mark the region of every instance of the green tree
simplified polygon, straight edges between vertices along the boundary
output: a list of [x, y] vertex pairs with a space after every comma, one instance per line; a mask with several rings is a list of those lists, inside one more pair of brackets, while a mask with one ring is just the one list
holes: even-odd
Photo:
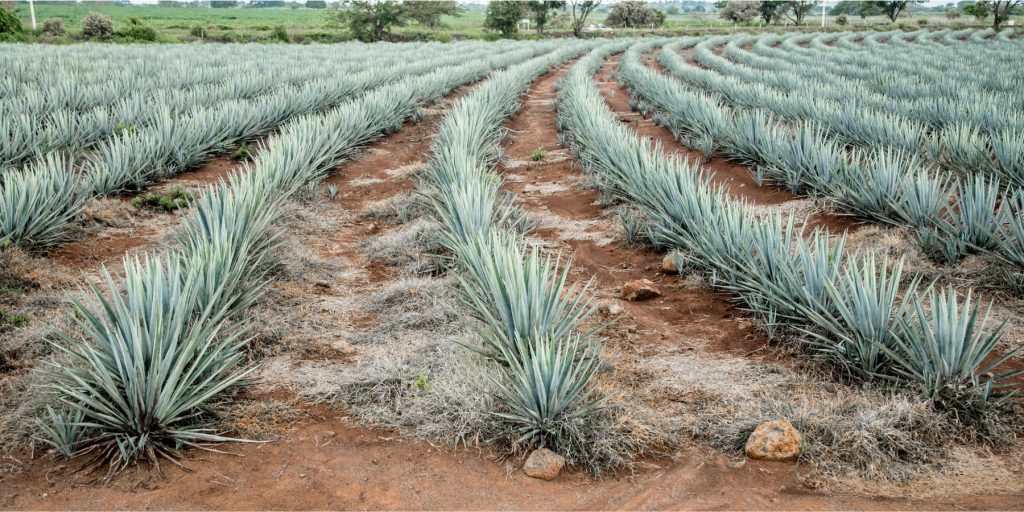
[[403, 5], [391, 0], [372, 1], [368, 0], [353, 0], [343, 4], [342, 8], [333, 10], [329, 14], [330, 19], [337, 25], [347, 27], [354, 37], [365, 42], [374, 42], [383, 40], [389, 36], [393, 27], [405, 25], [406, 15]]
[[463, 10], [456, 1], [407, 1], [403, 4], [407, 18], [415, 21], [419, 24], [434, 29], [439, 28], [442, 23], [442, 18], [444, 15], [455, 16], [460, 16]]
[[600, 4], [600, 0], [569, 0], [573, 22], [572, 24], [573, 32], [575, 37], [582, 37], [583, 28], [587, 18]]
[[894, 23], [901, 13], [903, 13], [907, 8], [913, 4], [923, 3], [923, 0], [905, 0], [903, 1], [879, 1], [865, 2], [873, 5]]
[[238, 0], [210, 0], [210, 8], [231, 8], [238, 7]]
[[0, 34], [14, 34], [22, 31], [22, 26], [20, 21], [14, 13], [1, 6], [0, 8]]
[[842, 0], [830, 9], [827, 14], [834, 16], [842, 15], [857, 16], [864, 20], [867, 16], [883, 14], [882, 10], [878, 7], [877, 2], [852, 0]]
[[680, 13], [680, 8], [675, 5], [670, 5], [665, 11], [667, 15], [673, 16], [681, 14]]
[[635, 0], [626, 0], [612, 5], [611, 9], [605, 21], [607, 25], [613, 27], [636, 28], [641, 28], [655, 26], [661, 26], [665, 18], [665, 14], [657, 10], [650, 7], [646, 2]]
[[796, 26], [801, 26], [807, 14], [811, 12], [812, 9], [818, 5], [818, 1], [799, 0], [797, 1], [789, 1], [785, 2], [784, 11], [787, 16], [793, 21]]
[[526, 10], [526, 3], [512, 0], [493, 0], [487, 6], [484, 24], [485, 28], [498, 31], [505, 37], [509, 37], [518, 31], [518, 24], [525, 14]]
[[980, 1], [978, 2], [970, 3], [963, 6], [961, 9], [964, 13], [975, 17], [976, 19], [981, 20], [988, 17], [991, 13], [991, 7], [988, 1]]
[[1020, 0], [997, 0], [991, 2], [991, 8], [993, 15], [993, 28], [997, 30], [1000, 29], [1002, 24], [1019, 9], [1024, 1]]
[[304, 3], [306, 8], [317, 9], [326, 9], [327, 5], [326, 0], [308, 0]]
[[774, 21], [777, 22], [785, 8], [787, 2], [783, 1], [769, 0], [760, 1], [759, 11], [761, 17], [765, 24], [770, 24]]
[[552, 12], [554, 12], [565, 8], [566, 1], [541, 1], [533, 0], [526, 3], [528, 12], [530, 13], [536, 28], [538, 34], [543, 34], [544, 29], [550, 21]]

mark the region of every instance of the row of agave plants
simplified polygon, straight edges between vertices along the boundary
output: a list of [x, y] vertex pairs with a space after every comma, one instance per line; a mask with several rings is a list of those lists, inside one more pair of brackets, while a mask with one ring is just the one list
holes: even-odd
[[85, 336], [57, 346], [65, 356], [54, 360], [49, 377], [52, 407], [40, 422], [41, 439], [66, 457], [92, 453], [116, 472], [137, 459], [174, 458], [182, 448], [226, 439], [208, 428], [211, 406], [227, 390], [241, 384], [252, 368], [246, 368], [243, 349], [248, 340], [247, 308], [258, 300], [268, 283], [279, 238], [275, 226], [286, 200], [308, 184], [320, 182], [332, 169], [364, 145], [385, 133], [399, 129], [426, 102], [434, 101], [461, 84], [478, 80], [495, 68], [519, 63], [551, 45], [531, 43], [515, 50], [405, 78], [377, 88], [322, 115], [304, 117], [275, 135], [253, 162], [217, 185], [209, 187], [192, 206], [177, 237], [179, 245], [166, 253], [124, 260], [124, 277], [116, 277], [104, 269], [103, 286], [90, 286], [89, 299], [75, 303], [75, 319]]
[[[253, 98], [283, 87], [297, 87], [313, 80], [328, 79], [335, 74], [353, 72], [366, 67], [372, 58], [363, 54], [333, 57], [325, 51], [310, 51], [309, 61], [271, 49], [265, 56], [237, 49], [225, 53], [235, 61], [225, 63], [222, 56], [211, 56], [199, 48], [184, 52], [164, 49], [165, 57], [156, 59], [151, 51], [129, 48], [91, 52], [82, 56], [65, 49], [47, 48], [54, 56], [34, 49], [20, 49], [0, 57], [5, 68], [22, 72], [38, 59], [48, 64], [41, 73], [45, 78], [20, 83], [10, 75], [0, 81], [0, 90], [6, 91], [0, 103], [0, 132], [3, 142], [0, 146], [0, 168], [20, 166], [36, 157], [53, 151], [78, 152], [89, 148], [118, 132], [149, 123], [152, 116], [164, 110], [177, 114], [198, 107], [209, 107], [223, 101]], [[383, 52], [392, 60], [400, 58], [400, 51]], [[69, 60], [68, 53], [83, 60]]]
[[[1020, 73], [1010, 62], [999, 62], [999, 58], [1014, 59], [1018, 42], [1009, 38], [1011, 30], [993, 35], [991, 30], [979, 31], [968, 29], [961, 31], [920, 31], [916, 33], [888, 32], [885, 42], [857, 33], [839, 33], [791, 36], [768, 36], [754, 38], [749, 50], [733, 45], [722, 53], [731, 57], [784, 59], [782, 66], [809, 76], [830, 76], [842, 80], [854, 80], [885, 96], [904, 99], [912, 106], [918, 98], [972, 98], [971, 89], [978, 96], [1001, 96], [1012, 101], [1020, 99], [1020, 93], [1015, 85]], [[978, 74], [971, 54], [989, 64], [994, 64], [1002, 72]], [[821, 66], [816, 69], [794, 69], [797, 64]], [[983, 116], [992, 115], [995, 122], [1003, 113], [976, 113]], [[906, 80], [910, 76], [920, 76], [920, 81]], [[957, 84], [968, 84], [966, 89], [959, 88]], [[991, 128], [1002, 128], [997, 121]]]
[[[768, 178], [798, 194], [809, 194], [831, 199], [842, 211], [881, 223], [912, 228], [919, 244], [926, 254], [941, 262], [954, 263], [967, 254], [983, 253], [1008, 264], [1001, 267], [1009, 284], [1018, 289], [1024, 284], [1024, 191], [1002, 192], [998, 178], [978, 174], [960, 179], [924, 165], [915, 157], [893, 150], [847, 149], [830, 136], [827, 128], [812, 122], [804, 122], [791, 127], [761, 110], [733, 109], [719, 102], [713, 95], [686, 87], [683, 83], [643, 66], [639, 53], [656, 45], [652, 43], [643, 48], [634, 48], [624, 56], [620, 76], [634, 92], [638, 108], [654, 110], [656, 120], [709, 157], [714, 150], [756, 169], [760, 179]], [[660, 60], [669, 70], [680, 64], [681, 57], [668, 46], [660, 53]]]
[[0, 79], [0, 111], [4, 117], [21, 114], [42, 118], [54, 112], [64, 110], [81, 114], [98, 107], [109, 107], [127, 98], [169, 95], [183, 97], [191, 95], [198, 100], [230, 83], [232, 87], [258, 88], [261, 81], [272, 80], [288, 83], [299, 83], [316, 70], [341, 62], [366, 62], [379, 55], [390, 55], [404, 51], [419, 51], [425, 44], [378, 46], [351, 44], [307, 47], [303, 48], [280, 45], [216, 45], [203, 47], [186, 45], [113, 46], [109, 45], [39, 46], [2, 44], [0, 48], [0, 64], [7, 72]]
[[94, 197], [141, 189], [158, 180], [163, 179], [197, 166], [213, 155], [295, 119], [336, 105], [366, 91], [409, 74], [427, 73], [439, 67], [486, 57], [490, 50], [478, 44], [452, 47], [443, 53], [431, 48], [429, 53], [404, 54], [401, 59], [413, 58], [413, 65], [401, 66], [389, 59], [324, 80], [315, 80], [297, 88], [285, 88], [251, 100], [234, 100], [207, 107], [198, 107], [176, 114], [162, 107], [150, 115], [150, 123], [105, 140], [96, 148], [95, 155], [76, 169], [72, 161], [60, 153], [47, 154], [25, 170], [7, 173], [0, 185], [0, 245], [11, 244], [28, 247], [46, 247], [58, 244], [63, 240], [67, 227], [81, 212], [88, 200]]
[[499, 145], [504, 135], [503, 122], [519, 108], [518, 100], [534, 79], [554, 66], [594, 46], [578, 42], [499, 73], [454, 105], [439, 127], [420, 186], [442, 228], [444, 248], [453, 256], [453, 269], [459, 280], [462, 300], [478, 321], [482, 345], [468, 347], [480, 352], [503, 370], [500, 408], [494, 414], [508, 427], [506, 440], [515, 451], [543, 446], [558, 451], [572, 463], [586, 463], [587, 444], [578, 435], [601, 407], [601, 400], [587, 388], [600, 363], [601, 340], [597, 337], [599, 329], [589, 324], [596, 307], [590, 283], [568, 284], [569, 263], [559, 256], [543, 255], [536, 246], [529, 248], [523, 237], [531, 226], [524, 214], [501, 189], [503, 181], [493, 168], [502, 154]]
[[756, 213], [743, 201], [732, 198], [723, 186], [712, 184], [711, 174], [696, 163], [666, 154], [647, 138], [639, 138], [608, 108], [592, 78], [609, 50], [597, 50], [583, 59], [565, 76], [559, 101], [559, 123], [566, 139], [578, 156], [584, 170], [611, 193], [641, 210], [650, 222], [650, 238], [656, 246], [678, 252], [676, 260], [707, 274], [713, 286], [730, 292], [763, 323], [772, 337], [796, 333], [813, 352], [826, 355], [859, 381], [898, 386], [956, 410], [989, 410], [987, 406], [1002, 404], [1013, 392], [1006, 392], [1007, 380], [1014, 372], [1000, 372], [996, 369], [1019, 348], [993, 359], [1003, 326], [990, 324], [988, 310], [983, 310], [967, 291], [966, 298], [953, 289], [926, 285], [918, 278], [904, 275], [904, 260], [881, 258], [869, 253], [845, 254], [846, 233], [835, 235], [819, 228], [806, 233], [801, 221], [778, 212]]
[[[722, 50], [722, 60], [712, 58], [708, 65], [735, 69], [747, 78], [750, 67], [765, 71], [764, 83], [787, 90], [798, 90], [803, 83], [834, 84], [851, 90], [850, 97], [862, 97], [865, 106], [897, 112], [912, 120], [925, 123], [931, 128], [941, 128], [953, 122], [969, 120], [984, 134], [1021, 126], [1019, 115], [1003, 108], [992, 110], [993, 105], [1021, 105], [1024, 96], [1013, 84], [1024, 77], [1012, 63], [1019, 50], [1019, 42], [987, 41], [983, 43], [972, 43], [958, 40], [940, 44], [934, 39], [945, 31], [923, 34], [911, 45], [885, 45], [868, 52], [865, 47], [854, 50], [831, 47], [827, 43], [838, 44], [842, 34], [823, 35], [811, 39], [809, 44], [817, 43], [825, 47], [810, 54], [788, 53], [775, 45], [786, 40], [781, 36], [742, 36], [729, 39]], [[836, 100], [845, 100], [828, 87], [818, 94]], [[992, 66], [991, 73], [977, 73], [978, 59]], [[742, 64], [736, 69], [729, 63]]]
[[[795, 72], [777, 61], [785, 62], [781, 56], [772, 57], [754, 67], [737, 64], [714, 53], [713, 47], [731, 38], [714, 38], [694, 43], [695, 56], [704, 67], [693, 66], [680, 59], [665, 58], [672, 62], [671, 72], [682, 80], [718, 95], [740, 108], [766, 111], [779, 118], [793, 122], [808, 121], [820, 126], [845, 145], [861, 148], [882, 148], [910, 155], [919, 155], [949, 171], [969, 176], [980, 173], [999, 177], [1017, 189], [1024, 185], [1024, 117], [1021, 113], [1024, 97], [1017, 91], [986, 94], [970, 80], [963, 83], [952, 81], [962, 88], [957, 96], [925, 95], [912, 99], [882, 95], [861, 89], [863, 83], [837, 79], [834, 75], [816, 73], [813, 79], [803, 79], [804, 71]], [[1013, 74], [1013, 64], [1024, 65], [1022, 58], [1009, 58], [1003, 53], [980, 59], [974, 45], [958, 44], [947, 48], [946, 53], [983, 61], [992, 75]], [[897, 83], [908, 86], [927, 80], [925, 73], [901, 76]], [[902, 58], [904, 50], [890, 50], [875, 58]], [[1019, 54], [1024, 47], [1017, 41], [1003, 44]], [[740, 44], [749, 43], [754, 37], [732, 38]], [[822, 60], [829, 60], [833, 52], [823, 52]], [[787, 83], [785, 88], [774, 85], [773, 80]], [[947, 75], [942, 82], [947, 83], [956, 79]], [[677, 50], [681, 46], [677, 42], [668, 49]], [[965, 98], [963, 91], [971, 91]]]

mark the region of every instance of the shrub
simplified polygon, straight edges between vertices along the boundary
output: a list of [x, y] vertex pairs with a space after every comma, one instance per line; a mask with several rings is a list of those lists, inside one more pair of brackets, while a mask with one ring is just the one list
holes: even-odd
[[179, 188], [175, 188], [169, 194], [148, 193], [135, 197], [131, 202], [133, 206], [160, 211], [165, 211], [169, 212], [187, 207], [194, 199], [193, 195]]
[[82, 20], [82, 31], [84, 36], [89, 39], [108, 39], [114, 35], [114, 26], [110, 17], [99, 13], [91, 12]]
[[848, 24], [848, 19], [846, 15], [844, 14], [845, 15], [840, 15], [836, 17], [835, 22], [837, 25], [844, 26]]
[[189, 32], [191, 36], [199, 38], [206, 38], [206, 30], [204, 26], [196, 24], [192, 26]]
[[921, 18], [917, 20], [918, 25], [923, 26], [927, 25], [928, 23], [928, 19], [926, 18]]
[[0, 7], [0, 34], [14, 34], [22, 31], [21, 21], [12, 12]]
[[285, 42], [285, 43], [290, 42], [290, 37], [285, 26], [281, 25], [276, 25], [273, 29], [270, 35], [270, 40], [274, 41]]
[[534, 150], [531, 154], [531, 159], [534, 161], [539, 161], [543, 160], [546, 156], [546, 152], [543, 148], [539, 148]]
[[51, 18], [44, 21], [42, 25], [42, 33], [48, 36], [59, 37], [67, 35], [67, 30], [62, 19], [58, 18]]
[[120, 36], [140, 41], [155, 41], [157, 36], [156, 31], [151, 27], [142, 24], [138, 19], [134, 17], [130, 19], [128, 27], [118, 32]]

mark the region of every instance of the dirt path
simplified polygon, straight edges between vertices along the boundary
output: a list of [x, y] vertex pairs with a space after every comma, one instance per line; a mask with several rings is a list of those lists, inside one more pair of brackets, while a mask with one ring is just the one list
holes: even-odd
[[[108, 485], [85, 484], [69, 470], [44, 460], [28, 461], [22, 473], [0, 473], [0, 508], [21, 509], [637, 509], [861, 509], [1010, 508], [1013, 503], [999, 498], [918, 502], [824, 496], [802, 486], [793, 473], [793, 465], [734, 461], [704, 447], [686, 447], [670, 458], [645, 461], [636, 474], [600, 480], [581, 474], [566, 474], [551, 483], [530, 479], [489, 451], [459, 449], [406, 439], [398, 432], [360, 427], [342, 412], [323, 406], [302, 406], [303, 417], [270, 443], [222, 446], [230, 455], [192, 451], [186, 459], [190, 472], [165, 464], [162, 476], [145, 469], [124, 475]], [[428, 151], [436, 117], [406, 127], [371, 146], [362, 158], [342, 167], [344, 171], [327, 181], [342, 189], [330, 210], [341, 227], [321, 240], [308, 239], [311, 249], [325, 257], [342, 256], [361, 274], [354, 282], [342, 280], [323, 293], [329, 295], [353, 293], [360, 285], [373, 286], [389, 280], [392, 270], [368, 264], [356, 251], [355, 244], [381, 228], [376, 222], [359, 219], [358, 211], [413, 188], [412, 179], [393, 171], [422, 163]], [[749, 326], [720, 298], [703, 290], [683, 290], [661, 302], [649, 301], [628, 310], [644, 330], [640, 341], [676, 345], [676, 336], [719, 336], [724, 347], [749, 333]], [[547, 163], [503, 170], [506, 178], [518, 174], [525, 178], [509, 185], [534, 213], [545, 209], [569, 219], [596, 219], [595, 192], [572, 189], [575, 180], [565, 151], [550, 151]], [[540, 77], [527, 94], [525, 108], [508, 123], [514, 131], [506, 147], [512, 160], [522, 160], [537, 147], [557, 148], [554, 114], [547, 103], [563, 70]], [[580, 240], [561, 240], [551, 227], [540, 230], [544, 237], [572, 247], [583, 274], [596, 273], [602, 288], [636, 274], [669, 279], [645, 268], [656, 265], [658, 255]], [[735, 350], [746, 351], [748, 341], [740, 341]], [[543, 194], [551, 184], [559, 190], [556, 194]]]
[[[116, 272], [125, 256], [147, 252], [157, 247], [176, 228], [181, 225], [182, 215], [188, 209], [171, 212], [150, 210], [136, 207], [131, 204], [131, 197], [118, 197], [96, 198], [86, 210], [84, 226], [75, 239], [52, 250], [48, 255], [58, 264], [69, 270], [88, 274], [97, 272], [102, 265]], [[138, 194], [153, 193], [166, 194], [177, 188], [194, 192], [225, 179], [234, 171], [242, 168], [242, 163], [223, 155], [212, 158], [193, 170], [183, 172], [154, 184]]]

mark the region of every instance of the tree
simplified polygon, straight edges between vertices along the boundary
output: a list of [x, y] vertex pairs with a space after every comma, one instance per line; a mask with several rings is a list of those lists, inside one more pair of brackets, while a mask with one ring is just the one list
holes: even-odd
[[806, 16], [820, 2], [816, 1], [800, 0], [798, 1], [791, 1], [785, 2], [784, 11], [789, 18], [798, 26], [802, 25], [803, 21]]
[[487, 6], [484, 24], [485, 28], [499, 31], [504, 37], [508, 37], [514, 34], [518, 31], [518, 24], [525, 14], [526, 7], [525, 3], [513, 0], [493, 0]]
[[238, 7], [238, 0], [210, 0], [210, 8], [231, 8]]
[[844, 14], [851, 16], [855, 15], [859, 17], [863, 20], [868, 16], [883, 14], [882, 10], [878, 7], [877, 2], [850, 0], [842, 0], [828, 11], [828, 15], [836, 16]]
[[765, 24], [771, 24], [773, 20], [776, 21], [781, 17], [782, 12], [785, 8], [787, 2], [783, 1], [765, 0], [760, 2], [759, 11], [761, 17]]
[[453, 16], [460, 16], [463, 10], [456, 1], [407, 1], [403, 3], [408, 18], [413, 20], [422, 25], [434, 29], [440, 27], [442, 23], [442, 16], [446, 15]]
[[347, 27], [352, 34], [358, 39], [365, 42], [381, 41], [387, 37], [394, 26], [403, 26], [406, 19], [405, 11], [402, 5], [392, 0], [382, 0], [378, 1], [366, 0], [353, 0], [343, 4], [343, 8], [334, 10], [328, 15], [336, 24]]
[[304, 4], [306, 8], [317, 9], [327, 9], [327, 4], [325, 0], [307, 0]]
[[548, 23], [552, 12], [565, 8], [565, 1], [529, 1], [527, 4], [527, 9], [532, 16], [538, 34], [542, 34], [545, 27]]
[[991, 9], [994, 17], [993, 24], [993, 29], [997, 30], [1001, 28], [1001, 26], [1024, 2], [1021, 0], [998, 0], [990, 2], [992, 3]]
[[966, 14], [974, 16], [976, 19], [981, 20], [988, 17], [991, 13], [991, 7], [987, 1], [980, 1], [964, 5], [961, 10]]
[[22, 27], [21, 22], [17, 16], [12, 12], [1, 6], [0, 7], [0, 34], [14, 34], [22, 31]]
[[748, 23], [761, 16], [761, 2], [753, 1], [726, 1], [719, 11], [719, 17], [733, 23]]
[[600, 0], [569, 0], [573, 22], [573, 32], [575, 37], [582, 37], [582, 32], [587, 18], [600, 4]]
[[655, 26], [659, 26], [663, 24], [665, 18], [665, 14], [648, 6], [646, 2], [635, 0], [626, 0], [613, 5], [605, 21], [607, 25], [612, 27], [635, 28], [639, 28]]
[[890, 19], [890, 21], [894, 23], [901, 13], [908, 8], [911, 4], [923, 3], [923, 0], [913, 0], [909, 1], [877, 1], [867, 2], [873, 5]]
[[681, 14], [680, 13], [680, 9], [675, 5], [670, 5], [665, 11], [667, 15], [673, 16]]

